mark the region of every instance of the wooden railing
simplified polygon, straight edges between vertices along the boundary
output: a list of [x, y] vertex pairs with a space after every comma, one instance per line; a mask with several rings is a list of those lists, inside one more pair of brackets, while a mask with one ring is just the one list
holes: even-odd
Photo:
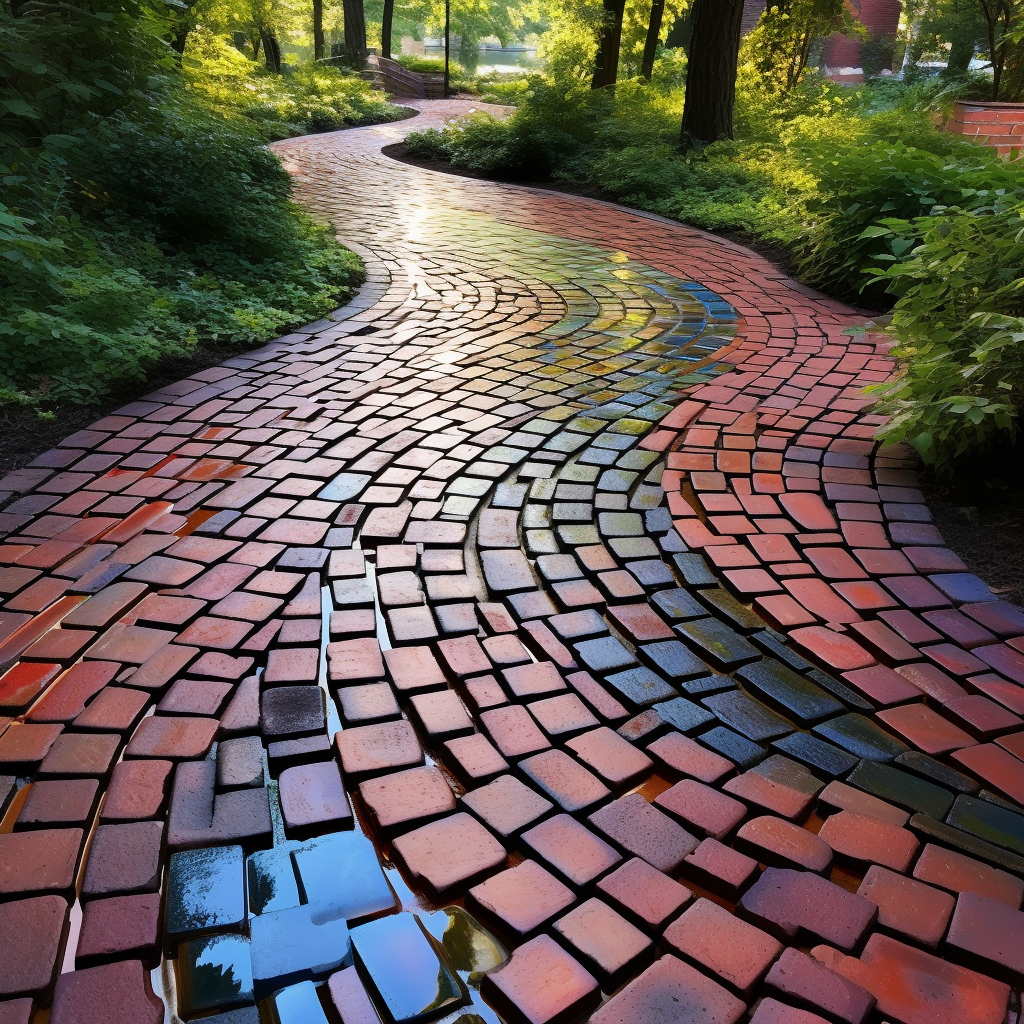
[[393, 95], [420, 98], [444, 98], [444, 75], [436, 73], [418, 73], [407, 70], [396, 61], [373, 54], [368, 57], [369, 72], [378, 80], [385, 90]]

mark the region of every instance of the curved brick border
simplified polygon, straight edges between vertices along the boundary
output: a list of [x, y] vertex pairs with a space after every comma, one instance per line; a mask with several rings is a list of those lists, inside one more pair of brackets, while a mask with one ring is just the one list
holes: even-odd
[[[1024, 619], [965, 573], [928, 523], [904, 451], [876, 452], [864, 386], [894, 371], [883, 338], [846, 336], [857, 315], [791, 282], [760, 258], [719, 238], [602, 203], [428, 173], [384, 159], [379, 148], [468, 105], [432, 104], [416, 122], [278, 143], [304, 201], [368, 258], [369, 283], [345, 311], [122, 408], [1, 482], [0, 529], [0, 801], [0, 1018], [20, 1021], [52, 1000], [54, 1024], [93, 1020], [101, 1005], [125, 1020], [160, 1021], [158, 995], [187, 1017], [270, 999], [280, 1021], [311, 1024], [329, 999], [345, 1020], [404, 1015], [445, 991], [445, 1005], [509, 1020], [680, 1021], [1003, 1021], [1020, 978], [1024, 857], [1019, 636]], [[198, 963], [230, 963], [232, 985], [214, 984]]]

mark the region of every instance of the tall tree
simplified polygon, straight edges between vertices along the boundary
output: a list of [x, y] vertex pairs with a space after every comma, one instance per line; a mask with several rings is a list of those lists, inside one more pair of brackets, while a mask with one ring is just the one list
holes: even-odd
[[323, 0], [312, 0], [312, 22], [313, 52], [314, 60], [322, 60], [325, 54], [325, 41], [323, 23]]
[[344, 18], [344, 40], [346, 52], [349, 60], [353, 63], [360, 66], [365, 63], [367, 52], [367, 46], [366, 27], [363, 0], [344, 0], [343, 4]]
[[660, 38], [665, 7], [665, 0], [653, 0], [647, 35], [644, 48], [641, 69], [641, 76], [650, 82], [653, 72], [653, 68]]
[[394, 0], [384, 0], [381, 33], [381, 55], [386, 58], [391, 58], [392, 40], [392, 32], [394, 16]]
[[723, 138], [732, 138], [738, 61], [744, 5], [743, 0], [695, 0], [682, 128], [682, 143], [685, 148], [695, 142], [710, 143]]
[[596, 89], [616, 85], [622, 33], [622, 27], [626, 0], [603, 0], [603, 16], [600, 31], [592, 88]]

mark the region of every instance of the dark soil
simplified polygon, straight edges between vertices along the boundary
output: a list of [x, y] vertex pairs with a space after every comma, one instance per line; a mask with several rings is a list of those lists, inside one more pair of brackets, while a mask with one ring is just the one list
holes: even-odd
[[1024, 445], [1019, 443], [972, 463], [950, 481], [940, 481], [922, 473], [924, 492], [935, 521], [950, 548], [958, 554], [972, 572], [979, 576], [1000, 596], [1016, 604], [1024, 606]]
[[164, 386], [216, 365], [239, 354], [243, 349], [236, 346], [206, 346], [198, 347], [189, 357], [168, 358], [157, 363], [149, 371], [145, 380], [124, 382], [101, 403], [89, 406], [61, 405], [42, 419], [34, 409], [14, 405], [0, 405], [0, 477], [15, 469], [21, 468], [74, 432], [85, 427], [120, 407]]

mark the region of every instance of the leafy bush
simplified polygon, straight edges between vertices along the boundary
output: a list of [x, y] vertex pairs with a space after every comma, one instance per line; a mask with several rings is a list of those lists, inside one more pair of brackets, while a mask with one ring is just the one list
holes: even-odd
[[279, 139], [311, 132], [332, 131], [351, 126], [393, 121], [407, 116], [406, 109], [391, 104], [362, 77], [321, 62], [304, 64], [283, 75], [267, 71], [228, 43], [223, 37], [203, 28], [191, 31], [183, 65], [186, 81], [212, 105], [226, 114], [240, 114], [256, 122], [266, 140]]
[[1010, 195], [989, 197], [989, 202], [971, 209], [945, 207], [913, 220], [888, 219], [867, 230], [868, 238], [883, 238], [894, 251], [913, 246], [910, 256], [892, 259], [876, 272], [898, 298], [889, 329], [898, 342], [896, 354], [906, 360], [905, 372], [895, 380], [874, 390], [886, 399], [892, 417], [884, 436], [914, 444], [926, 462], [948, 472], [965, 454], [982, 452], [1015, 431], [1024, 393], [1024, 188]]
[[[142, 380], [155, 359], [189, 352], [202, 342], [249, 346], [294, 325], [319, 318], [341, 303], [361, 278], [361, 262], [291, 204], [289, 177], [263, 145], [267, 134], [239, 113], [229, 103], [213, 102], [176, 72], [165, 43], [166, 24], [147, 7], [124, 0], [82, 7], [32, 1], [14, 18], [0, 6], [0, 170], [5, 186], [0, 202], [0, 403], [96, 402], [125, 380]], [[227, 63], [209, 77], [235, 75], [245, 84], [252, 70]]]
[[0, 207], [4, 259], [0, 259], [0, 287], [6, 299], [0, 317], [0, 345], [6, 357], [0, 372], [0, 390], [9, 397], [16, 392], [56, 401], [93, 402], [123, 378], [141, 379], [154, 359], [191, 350], [201, 340], [252, 345], [292, 325], [315, 319], [334, 307], [361, 276], [360, 262], [290, 204], [288, 176], [251, 130], [208, 113], [181, 95], [173, 94], [160, 105], [133, 116], [123, 112], [85, 133], [50, 186], [59, 185], [77, 212], [44, 223]]

